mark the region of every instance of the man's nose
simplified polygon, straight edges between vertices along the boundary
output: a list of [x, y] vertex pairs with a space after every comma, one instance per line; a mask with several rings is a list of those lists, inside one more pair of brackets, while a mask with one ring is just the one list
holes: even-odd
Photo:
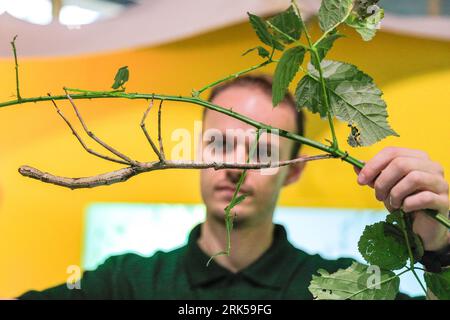
[[226, 176], [229, 181], [235, 184], [238, 182], [242, 174], [242, 170], [238, 169], [225, 169], [226, 171]]

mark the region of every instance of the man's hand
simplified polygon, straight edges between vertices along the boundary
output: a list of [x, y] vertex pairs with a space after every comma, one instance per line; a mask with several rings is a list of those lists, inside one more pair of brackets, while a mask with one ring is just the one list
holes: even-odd
[[430, 159], [424, 151], [395, 147], [387, 147], [374, 156], [361, 170], [355, 168], [360, 185], [368, 185], [375, 189], [376, 198], [384, 203], [387, 209], [391, 212], [395, 209], [402, 208], [404, 212], [413, 214], [413, 230], [423, 239], [425, 250], [431, 251], [438, 250], [446, 246], [449, 242], [449, 232], [445, 227], [426, 214], [423, 209], [435, 209], [448, 218], [449, 210], [449, 186], [444, 177], [443, 167]]

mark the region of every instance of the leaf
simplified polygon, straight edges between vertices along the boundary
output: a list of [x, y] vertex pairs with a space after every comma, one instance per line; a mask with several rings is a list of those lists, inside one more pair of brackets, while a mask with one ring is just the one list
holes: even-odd
[[[321, 64], [325, 80], [330, 103], [331, 111], [339, 120], [344, 121], [358, 128], [360, 133], [360, 144], [364, 146], [370, 145], [390, 135], [399, 136], [396, 132], [392, 130], [387, 121], [388, 116], [385, 103], [381, 98], [382, 93], [373, 82], [373, 79], [366, 74], [359, 70], [354, 65], [328, 60], [324, 60]], [[318, 112], [322, 118], [326, 117], [328, 111], [320, 98], [321, 94], [319, 75], [318, 71], [310, 63], [308, 67], [309, 73], [299, 83], [295, 93], [298, 107], [306, 107], [314, 113]]]
[[277, 106], [284, 98], [289, 85], [292, 80], [297, 72], [303, 60], [305, 53], [305, 49], [301, 47], [294, 47], [285, 51], [277, 65], [274, 75], [273, 81], [272, 92], [272, 100], [273, 106]]
[[295, 91], [296, 104], [299, 109], [303, 107], [307, 107], [311, 112], [315, 113], [319, 113], [321, 117], [326, 117], [328, 111], [325, 105], [321, 100], [322, 94], [321, 90], [320, 85], [315, 79], [306, 75], [299, 82]]
[[445, 269], [439, 273], [433, 273], [425, 272], [424, 276], [427, 286], [436, 297], [441, 300], [450, 300], [450, 269]]
[[387, 215], [385, 221], [388, 223], [396, 225], [401, 225], [401, 222], [400, 222], [402, 218], [401, 211], [399, 210], [394, 210], [394, 211]]
[[249, 49], [242, 54], [242, 56], [243, 56], [257, 49], [259, 57], [266, 58], [270, 56], [269, 50], [268, 52], [264, 47], [259, 46]]
[[[279, 29], [279, 30], [288, 35], [293, 39], [297, 40], [301, 37], [302, 26], [300, 21], [292, 5], [286, 10], [278, 14], [269, 20], [270, 23]], [[274, 36], [282, 41], [287, 44], [294, 42], [292, 40], [275, 30], [273, 30]]]
[[229, 205], [225, 208], [228, 210], [230, 210], [236, 206], [244, 200], [247, 196], [246, 194], [242, 194], [234, 198], [233, 198]]
[[113, 85], [112, 86], [113, 89], [118, 89], [121, 87], [128, 81], [129, 77], [129, 71], [127, 66], [122, 66], [117, 72], [115, 76]]
[[400, 236], [402, 231], [396, 226], [383, 222], [379, 222], [372, 225], [367, 225], [358, 243], [358, 247], [359, 251], [363, 257], [369, 264], [378, 266], [383, 269], [392, 270], [400, 269], [406, 265], [408, 258], [408, 250], [406, 245]]
[[412, 253], [413, 253], [414, 261], [420, 261], [422, 258], [424, 254], [424, 247], [423, 242], [420, 236], [417, 234], [411, 231], [409, 234]]
[[247, 13], [249, 17], [249, 20], [252, 26], [260, 40], [267, 45], [271, 47], [273, 47], [278, 50], [284, 50], [284, 46], [275, 39], [274, 39], [273, 35], [269, 32], [268, 28], [264, 20], [261, 18], [257, 16], [250, 13]]
[[376, 277], [372, 270], [368, 266], [355, 262], [347, 269], [340, 269], [336, 272], [331, 274], [322, 269], [318, 270], [319, 276], [313, 275], [312, 280], [308, 288], [315, 299], [340, 300], [350, 299], [353, 300], [394, 300], [399, 290], [399, 278], [391, 271], [379, 271], [379, 277]]
[[322, 0], [322, 2], [319, 11], [319, 23], [320, 27], [323, 31], [327, 31], [333, 29], [343, 21], [351, 9], [352, 5], [352, 0]]
[[[334, 32], [329, 34], [318, 42], [316, 46], [316, 48], [319, 58], [319, 63], [323, 60], [328, 52], [332, 47], [335, 41], [340, 38], [344, 36], [343, 35], [336, 32]], [[316, 69], [318, 68], [318, 63], [316, 58], [314, 54], [311, 57], [311, 61], [312, 61]]]
[[373, 8], [377, 8], [379, 7], [375, 5], [380, 1], [378, 0], [356, 0], [353, 8], [353, 12], [355, 12], [359, 18], [363, 19], [373, 14], [375, 9]]
[[321, 62], [331, 48], [336, 40], [342, 37], [344, 37], [343, 35], [336, 32], [329, 34], [318, 43], [317, 42], [316, 48], [319, 55], [320, 60]]
[[[423, 242], [419, 235], [413, 232], [412, 224], [408, 223], [405, 223], [406, 227], [405, 231], [407, 232], [408, 237], [412, 253], [415, 261], [420, 261], [424, 253], [424, 249]], [[388, 214], [385, 220], [387, 224], [393, 225], [397, 227], [401, 231], [403, 225], [402, 220], [403, 219], [401, 209], [398, 209], [389, 214]], [[402, 238], [398, 241], [404, 242], [404, 236], [402, 232], [397, 238]]]
[[350, 15], [345, 22], [349, 26], [354, 28], [362, 37], [364, 41], [369, 41], [375, 36], [376, 32], [379, 27], [380, 23], [384, 16], [384, 9], [379, 8], [371, 15], [363, 19], [360, 18], [355, 14]]

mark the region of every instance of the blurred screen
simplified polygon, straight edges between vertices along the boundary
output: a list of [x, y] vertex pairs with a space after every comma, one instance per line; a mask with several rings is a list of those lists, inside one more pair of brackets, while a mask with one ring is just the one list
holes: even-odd
[[[205, 210], [204, 205], [170, 204], [133, 204], [97, 203], [89, 206], [86, 213], [83, 261], [83, 268], [89, 270], [94, 269], [110, 256], [130, 252], [137, 253], [148, 257], [158, 250], [168, 251], [185, 244], [190, 230], [196, 225], [204, 220]], [[334, 259], [341, 257], [350, 257], [359, 261], [364, 262], [357, 248], [358, 240], [366, 225], [385, 220], [386, 210], [366, 210], [292, 207], [278, 207], [275, 212], [274, 222], [281, 224], [287, 229], [288, 237], [292, 244], [310, 254], [319, 253], [323, 258]], [[412, 274], [408, 273], [402, 276], [400, 291], [413, 296], [423, 294]]]

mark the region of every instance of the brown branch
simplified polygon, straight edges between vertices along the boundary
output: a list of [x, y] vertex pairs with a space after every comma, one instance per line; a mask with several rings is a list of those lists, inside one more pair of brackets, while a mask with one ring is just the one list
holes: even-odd
[[145, 125], [145, 121], [147, 117], [149, 112], [153, 106], [154, 102], [154, 99], [152, 98], [151, 102], [148, 107], [144, 113], [143, 117], [141, 121], [140, 126], [144, 133], [153, 150], [157, 155], [160, 161], [164, 163], [164, 159], [162, 155], [159, 151], [155, 144], [151, 138], [147, 130]]
[[325, 159], [336, 158], [335, 156], [328, 154], [320, 155], [306, 157], [302, 157], [290, 160], [282, 161], [271, 163], [226, 163], [210, 162], [180, 161], [151, 162], [141, 163], [137, 166], [133, 166], [106, 173], [88, 177], [72, 178], [58, 176], [45, 172], [39, 170], [29, 166], [23, 166], [19, 168], [19, 173], [24, 176], [45, 182], [73, 189], [98, 187], [104, 185], [110, 185], [116, 183], [125, 181], [132, 177], [141, 173], [157, 170], [172, 169], [205, 169], [212, 168], [216, 170], [227, 169], [259, 169], [280, 167], [300, 162], [304, 162]]
[[160, 154], [162, 158], [162, 162], [166, 161], [165, 160], [165, 157], [162, 140], [161, 131], [161, 112], [163, 101], [164, 100], [160, 100], [159, 108], [158, 113], [158, 138], [160, 149]]
[[[55, 101], [53, 99], [51, 100], [58, 114], [65, 122], [71, 130], [73, 134], [77, 139], [85, 150], [89, 153], [106, 160], [114, 162], [128, 165], [130, 163], [121, 160], [115, 159], [105, 155], [103, 155], [87, 147], [87, 146], [70, 122], [64, 115], [62, 112], [58, 107]], [[50, 93], [47, 94], [50, 96]]]
[[60, 177], [49, 173], [43, 172], [35, 168], [27, 166], [21, 166], [19, 169], [19, 173], [25, 176], [39, 180], [43, 182], [54, 184], [72, 189], [87, 188], [91, 188], [103, 185], [108, 185], [125, 181], [137, 174], [133, 167], [129, 167], [110, 172], [89, 177], [73, 178]]
[[87, 135], [106, 149], [115, 155], [122, 159], [129, 164], [132, 164], [133, 166], [137, 166], [138, 162], [134, 160], [131, 159], [117, 150], [107, 144], [97, 137], [93, 132], [89, 130], [77, 108], [73, 100], [67, 91], [65, 87], [64, 90], [66, 93], [67, 97], [71, 104], [84, 130], [87, 134]]

